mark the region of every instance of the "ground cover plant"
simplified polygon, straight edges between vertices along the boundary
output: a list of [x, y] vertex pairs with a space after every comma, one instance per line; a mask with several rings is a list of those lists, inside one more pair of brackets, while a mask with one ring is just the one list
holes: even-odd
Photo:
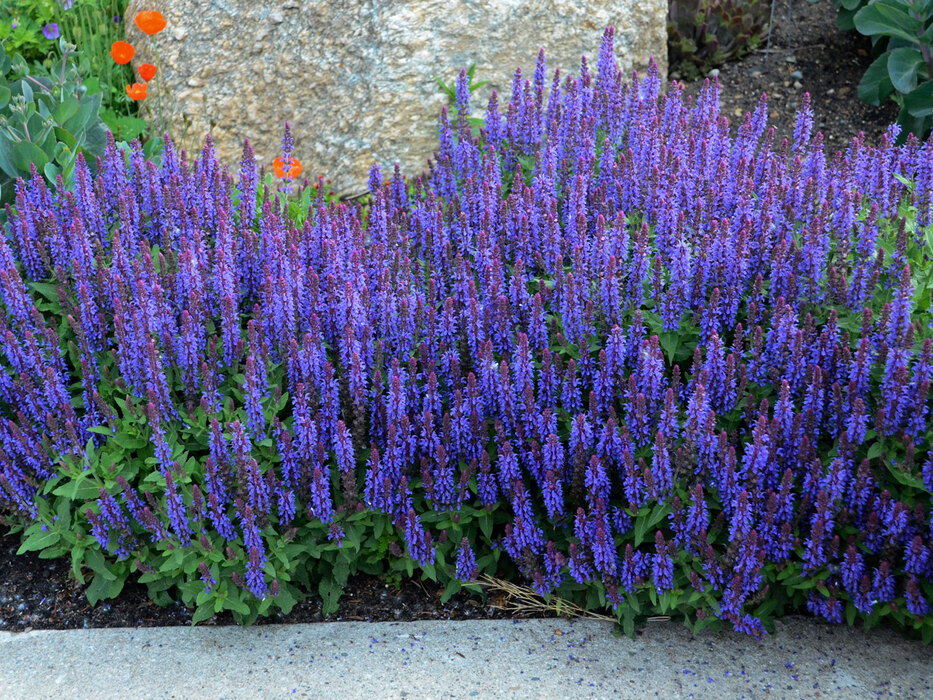
[[[543, 52], [530, 81], [516, 73], [507, 108], [494, 94], [479, 134], [472, 131], [467, 71], [457, 80], [457, 121], [441, 114], [439, 149], [427, 172], [417, 177], [370, 173], [370, 199], [343, 204], [319, 190], [302, 208], [289, 193], [262, 186], [247, 143], [236, 184], [215, 159], [210, 141], [192, 162], [169, 143], [158, 167], [136, 145], [128, 158], [111, 141], [93, 179], [79, 156], [73, 190], [53, 195], [39, 175], [20, 184], [0, 245], [0, 300], [3, 304], [0, 445], [2, 512], [28, 549], [49, 557], [68, 556], [92, 603], [118, 594], [129, 576], [147, 585], [153, 601], [197, 606], [195, 622], [223, 609], [244, 624], [317, 590], [331, 608], [352, 571], [439, 580], [451, 595], [486, 574], [523, 582], [592, 611], [611, 610], [628, 633], [649, 613], [681, 617], [694, 629], [723, 623], [759, 635], [776, 615], [804, 607], [833, 621], [891, 622], [931, 640], [930, 496], [933, 480], [928, 413], [931, 366], [931, 143], [895, 145], [896, 125], [875, 148], [859, 139], [828, 159], [805, 103], [792, 143], [774, 144], [765, 97], [732, 138], [711, 82], [693, 105], [675, 83], [663, 96], [657, 70], [629, 84], [612, 59], [612, 30], [607, 30], [595, 67], [548, 81]], [[298, 174], [286, 132], [282, 176]]]

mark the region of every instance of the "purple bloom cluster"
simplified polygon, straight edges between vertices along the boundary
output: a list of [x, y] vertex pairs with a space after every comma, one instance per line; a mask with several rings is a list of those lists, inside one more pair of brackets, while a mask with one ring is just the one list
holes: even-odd
[[[102, 545], [126, 553], [132, 529], [185, 545], [207, 526], [247, 547], [245, 588], [265, 596], [263, 524], [288, 524], [302, 511], [340, 542], [340, 502], [388, 513], [415, 561], [433, 563], [435, 541], [417, 509], [460, 510], [475, 478], [476, 506], [508, 505], [512, 514], [499, 543], [544, 593], [565, 579], [602, 581], [614, 597], [650, 580], [659, 594], [687, 583], [677, 559], [684, 551], [703, 568], [690, 582], [722, 597], [722, 617], [755, 634], [762, 628], [742, 607], [761, 588], [765, 563], [798, 564], [808, 575], [832, 577], [833, 598], [811, 600], [813, 612], [836, 620], [842, 594], [863, 610], [903, 595], [911, 612], [925, 615], [933, 571], [929, 517], [886, 491], [870, 444], [882, 440], [926, 451], [933, 354], [928, 329], [916, 320], [914, 282], [904, 252], [921, 234], [902, 228], [898, 250], [888, 255], [879, 240], [903, 201], [916, 208], [918, 227], [933, 224], [933, 142], [895, 145], [897, 126], [872, 146], [862, 137], [828, 158], [805, 103], [792, 142], [775, 143], [765, 100], [732, 131], [719, 109], [715, 80], [691, 103], [676, 82], [662, 96], [657, 69], [627, 84], [613, 60], [613, 31], [606, 30], [595, 76], [584, 61], [579, 76], [556, 73], [548, 93], [543, 52], [531, 82], [516, 73], [510, 97], [493, 94], [481, 134], [471, 132], [465, 73], [457, 80], [457, 123], [441, 115], [439, 148], [427, 171], [409, 182], [372, 168], [368, 206], [316, 201], [299, 228], [269, 202], [254, 206], [258, 181], [248, 142], [241, 165], [239, 205], [232, 205], [232, 180], [215, 160], [211, 141], [192, 163], [168, 141], [161, 168], [145, 162], [138, 144], [126, 160], [111, 140], [94, 178], [79, 155], [73, 192], [52, 194], [39, 177], [20, 183], [0, 245], [0, 401], [0, 502], [35, 518], [36, 483], [48, 478], [60, 454], [83, 455], [92, 427], [113, 421], [114, 412], [99, 396], [103, 366], [110, 367], [123, 394], [142, 404], [166, 486], [160, 500], [122, 483], [123, 507], [103, 492], [91, 524]], [[28, 283], [55, 278], [75, 341], [68, 354], [60, 347], [57, 322], [38, 311]], [[183, 438], [195, 407], [205, 415], [207, 451], [194, 471], [179, 470], [169, 441]], [[628, 532], [637, 510], [670, 507], [671, 532], [633, 548]], [[477, 569], [467, 540], [458, 548], [456, 574], [469, 579]], [[199, 506], [186, 507], [181, 494], [195, 485], [205, 494]], [[933, 460], [918, 468], [928, 491], [933, 483]], [[727, 533], [735, 548], [716, 548], [712, 531]], [[85, 408], [74, 410], [69, 386], [79, 386]], [[258, 460], [260, 446], [279, 455], [272, 464]], [[854, 529], [864, 534], [850, 546], [844, 533]]]

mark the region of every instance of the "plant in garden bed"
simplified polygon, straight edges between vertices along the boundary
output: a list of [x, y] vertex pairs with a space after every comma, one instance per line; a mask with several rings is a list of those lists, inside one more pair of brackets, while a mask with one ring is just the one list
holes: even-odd
[[78, 62], [77, 69], [89, 94], [100, 94], [102, 101], [100, 111], [101, 118], [118, 139], [128, 141], [148, 132], [147, 122], [138, 118], [136, 105], [126, 97], [123, 86], [132, 75], [128, 67], [116, 65], [109, 58], [110, 45], [123, 36], [122, 14], [126, 3], [114, 0], [14, 0], [3, 9], [9, 9], [8, 17], [0, 18], [0, 41], [9, 55], [21, 54], [33, 73], [52, 70], [63, 56], [60, 46], [59, 38], [81, 49]]
[[9, 53], [20, 53], [28, 62], [38, 62], [47, 61], [46, 67], [50, 68], [53, 62], [50, 58], [50, 54], [54, 53], [56, 41], [60, 35], [60, 15], [63, 10], [63, 3], [58, 0], [5, 0], [3, 7], [3, 17], [0, 17], [0, 41]]
[[792, 143], [774, 144], [765, 98], [732, 135], [711, 82], [692, 105], [676, 83], [662, 96], [658, 71], [626, 85], [613, 59], [613, 32], [607, 29], [597, 62], [548, 86], [544, 54], [529, 82], [516, 73], [507, 110], [488, 109], [480, 134], [472, 134], [467, 73], [457, 80], [458, 124], [441, 115], [438, 150], [428, 172], [412, 180], [372, 170], [366, 206], [325, 199], [323, 186], [300, 213], [263, 186], [247, 143], [236, 188], [208, 142], [194, 159], [167, 143], [161, 167], [148, 162], [137, 143], [127, 161], [111, 141], [94, 180], [78, 159], [73, 191], [51, 195], [40, 178], [20, 184], [0, 248], [0, 410], [0, 507], [28, 550], [70, 557], [92, 603], [117, 594], [131, 575], [147, 585], [153, 601], [197, 606], [195, 621], [229, 609], [242, 624], [318, 592], [332, 611], [349, 574], [420, 575], [445, 584], [445, 597], [490, 575], [617, 619], [628, 634], [650, 614], [671, 615], [697, 629], [724, 624], [757, 636], [782, 612], [805, 609], [832, 621], [890, 622], [931, 640], [930, 495], [933, 488], [929, 396], [933, 351], [930, 323], [933, 143], [895, 145], [896, 125], [874, 147], [860, 139], [827, 159], [805, 100]]
[[19, 178], [29, 176], [33, 168], [52, 184], [61, 176], [63, 183], [71, 184], [76, 158], [80, 153], [90, 159], [90, 163], [96, 170], [96, 157], [103, 154], [107, 134], [99, 115], [101, 94], [89, 94], [72, 59], [79, 54], [74, 47], [60, 39], [61, 63], [48, 73], [31, 72], [21, 55], [8, 56], [0, 44], [0, 205], [12, 202], [14, 195], [14, 183]]
[[871, 38], [877, 57], [863, 75], [858, 88], [859, 97], [865, 102], [877, 106], [890, 99], [901, 107], [897, 122], [901, 126], [900, 141], [910, 132], [921, 138], [930, 134], [933, 123], [933, 4], [927, 0], [832, 0], [838, 11], [838, 26], [845, 31], [855, 29], [860, 33]]
[[138, 117], [138, 107], [125, 93], [124, 86], [133, 76], [130, 66], [117, 64], [111, 60], [110, 53], [112, 43], [124, 38], [123, 15], [127, 4], [120, 0], [70, 0], [66, 2], [56, 2], [57, 8], [56, 19], [63, 37], [80, 47], [86, 59], [81, 68], [91, 91], [100, 91], [102, 96], [101, 117], [118, 140], [129, 141], [136, 137], [150, 136], [150, 130], [145, 120]]
[[[19, 53], [9, 57], [0, 43], [0, 205], [13, 202], [15, 179], [29, 176], [33, 166], [53, 187], [72, 186], [74, 164], [78, 153], [82, 153], [92, 172], [96, 172], [97, 158], [102, 155], [105, 143], [105, 126], [111, 126], [111, 121], [104, 122], [101, 106], [107, 93], [101, 92], [99, 78], [87, 79], [88, 65], [86, 57], [62, 37], [59, 41], [60, 63], [46, 71], [40, 64], [29, 65]], [[135, 49], [126, 42], [118, 41], [111, 45], [112, 64], [126, 65], [132, 58]], [[159, 13], [143, 12], [137, 14], [138, 23], [149, 33], [160, 32], [165, 23]], [[127, 99], [146, 99], [146, 81], [125, 87]], [[143, 151], [148, 158], [159, 157], [162, 138], [149, 138]], [[141, 133], [138, 119], [128, 126], [128, 122], [119, 120], [114, 132], [129, 131], [135, 136]], [[139, 68], [141, 78], [149, 82], [156, 75], [156, 66], [143, 63]], [[123, 140], [119, 144], [124, 151], [130, 150], [128, 144]], [[6, 213], [0, 212], [0, 221]]]
[[667, 30], [670, 66], [688, 80], [696, 79], [731, 59], [740, 58], [757, 48], [769, 24], [769, 6], [760, 0], [671, 0], [668, 7]]

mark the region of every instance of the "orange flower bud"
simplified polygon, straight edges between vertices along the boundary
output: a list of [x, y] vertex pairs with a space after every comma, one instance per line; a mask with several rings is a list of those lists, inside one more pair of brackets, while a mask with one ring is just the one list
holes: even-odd
[[157, 68], [154, 64], [145, 63], [140, 65], [138, 71], [140, 76], [143, 80], [148, 82], [154, 78], [157, 72]]
[[[302, 171], [302, 163], [296, 158], [290, 158], [287, 176], [290, 178], [294, 178], [300, 175]], [[276, 157], [273, 162], [273, 166], [275, 173], [278, 178], [282, 178], [286, 177], [286, 169], [284, 161], [281, 157]]]
[[167, 23], [163, 15], [157, 11], [143, 11], [136, 14], [135, 21], [140, 30], [149, 35], [153, 35], [163, 30]]
[[127, 95], [133, 100], [141, 100], [147, 98], [147, 91], [148, 87], [146, 83], [140, 83], [136, 82], [132, 86], [128, 85], [126, 87]]
[[133, 46], [127, 42], [123, 41], [117, 41], [112, 44], [111, 55], [115, 63], [123, 65], [129, 63], [135, 55], [135, 50]]

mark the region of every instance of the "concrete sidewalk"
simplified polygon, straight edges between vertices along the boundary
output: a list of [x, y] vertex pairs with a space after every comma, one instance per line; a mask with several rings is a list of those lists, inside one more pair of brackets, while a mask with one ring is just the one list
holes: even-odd
[[263, 626], [246, 629], [231, 627], [108, 629], [0, 633], [0, 698], [320, 698], [440, 698], [445, 697], [572, 698], [804, 698], [933, 697], [933, 649], [883, 630], [860, 631], [796, 617], [777, 623], [776, 633], [760, 641], [735, 633], [693, 635], [680, 623], [652, 622], [636, 640], [611, 635], [611, 625], [600, 621], [566, 620], [365, 623], [355, 622]]

